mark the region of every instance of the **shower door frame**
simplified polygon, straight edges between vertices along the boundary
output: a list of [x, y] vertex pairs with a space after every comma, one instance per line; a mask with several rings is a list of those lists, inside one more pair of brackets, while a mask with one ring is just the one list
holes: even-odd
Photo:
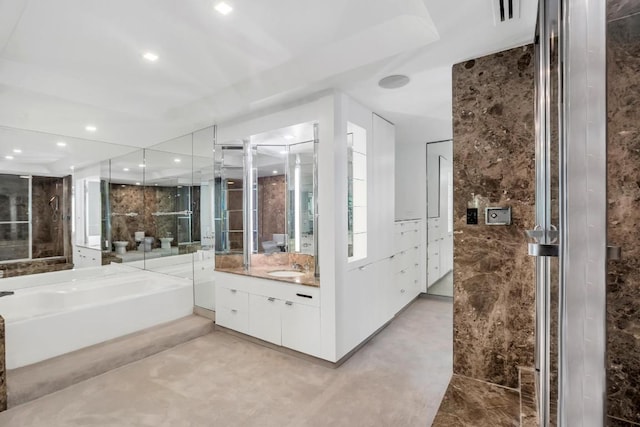
[[607, 231], [607, 132], [606, 49], [606, 2], [601, 0], [561, 0], [560, 51], [563, 101], [560, 116], [560, 231], [559, 356], [559, 381], [558, 424], [562, 426], [605, 426], [606, 408], [606, 337]]
[[[536, 165], [537, 171], [536, 220], [540, 228], [538, 249], [551, 248], [554, 242], [548, 240], [550, 202], [549, 135], [550, 125], [549, 108], [551, 104], [549, 78], [551, 70], [547, 43], [553, 35], [549, 32], [554, 18], [558, 20], [559, 58], [559, 169], [559, 240], [556, 253], [559, 257], [558, 356], [558, 426], [605, 426], [606, 408], [606, 296], [607, 252], [607, 164], [606, 45], [606, 2], [599, 0], [540, 0], [539, 24], [541, 53], [538, 65], [538, 91]], [[548, 259], [538, 257], [536, 280], [536, 308], [538, 331], [536, 338], [540, 367], [540, 425], [549, 425], [549, 344], [550, 336]], [[547, 11], [558, 6], [560, 13], [555, 17]]]

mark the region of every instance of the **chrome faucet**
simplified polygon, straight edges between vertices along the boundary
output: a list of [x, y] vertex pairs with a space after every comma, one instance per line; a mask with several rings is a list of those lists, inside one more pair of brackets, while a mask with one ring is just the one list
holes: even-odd
[[301, 264], [297, 263], [293, 263], [292, 265], [292, 269], [297, 271], [301, 271], [303, 267], [302, 266]]

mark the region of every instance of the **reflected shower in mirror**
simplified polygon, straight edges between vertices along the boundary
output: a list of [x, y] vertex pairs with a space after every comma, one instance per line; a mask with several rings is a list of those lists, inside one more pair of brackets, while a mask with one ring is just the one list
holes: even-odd
[[228, 141], [216, 146], [215, 155], [215, 203], [216, 253], [225, 256], [215, 263], [222, 268], [240, 266], [243, 262], [243, 255], [252, 254], [251, 259], [263, 262], [263, 255], [272, 256], [269, 262], [276, 262], [276, 257], [283, 264], [289, 264], [290, 255], [306, 255], [311, 257], [293, 261], [297, 264], [313, 269], [316, 243], [314, 237], [316, 177], [314, 123], [305, 123], [254, 135], [242, 141]]

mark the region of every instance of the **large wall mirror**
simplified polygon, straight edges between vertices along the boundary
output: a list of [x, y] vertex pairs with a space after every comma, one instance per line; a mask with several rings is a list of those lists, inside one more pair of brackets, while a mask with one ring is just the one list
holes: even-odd
[[[194, 279], [197, 306], [213, 309], [213, 292], [212, 279], [215, 226], [213, 218], [213, 147], [215, 130], [213, 126], [145, 149], [43, 133], [0, 128], [0, 138], [3, 147], [13, 146], [11, 153], [0, 160], [0, 275], [7, 277], [69, 269], [79, 270], [114, 264]], [[44, 283], [43, 279], [32, 284]]]
[[317, 123], [303, 123], [250, 136], [240, 140], [219, 142], [215, 148], [215, 165], [214, 200], [216, 240], [215, 245], [220, 267], [240, 265], [249, 258], [259, 262], [265, 256], [288, 258], [289, 254], [310, 256], [305, 268], [314, 268], [316, 249], [316, 217], [317, 171], [315, 154]]

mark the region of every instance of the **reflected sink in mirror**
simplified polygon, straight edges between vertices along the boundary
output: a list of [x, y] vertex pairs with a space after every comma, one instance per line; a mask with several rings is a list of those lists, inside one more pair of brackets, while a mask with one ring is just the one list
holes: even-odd
[[291, 270], [276, 270], [278, 271], [274, 271], [268, 272], [268, 274], [274, 277], [278, 277], [291, 278], [300, 277], [305, 275], [305, 273], [299, 271]]

